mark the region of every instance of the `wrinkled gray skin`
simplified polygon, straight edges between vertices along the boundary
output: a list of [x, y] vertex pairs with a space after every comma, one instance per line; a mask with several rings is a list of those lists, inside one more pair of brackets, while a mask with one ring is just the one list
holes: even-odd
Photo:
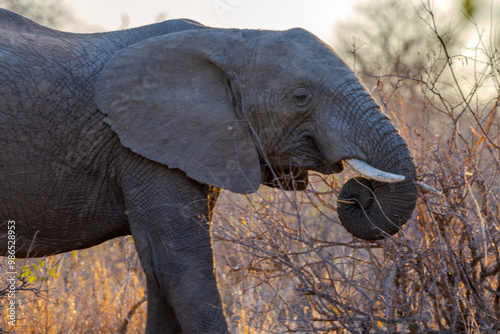
[[359, 203], [339, 205], [339, 215], [346, 228], [356, 236], [370, 240], [396, 233], [412, 214], [416, 200], [415, 171], [406, 144], [352, 72], [332, 50], [308, 32], [298, 29], [283, 32], [210, 29], [190, 21], [176, 20], [130, 30], [98, 34], [72, 34], [51, 30], [3, 9], [0, 13], [0, 220], [0, 254], [7, 254], [7, 219], [15, 220], [17, 257], [38, 257], [89, 247], [115, 237], [132, 234], [147, 279], [148, 299], [147, 333], [226, 333], [227, 328], [214, 274], [209, 223], [220, 187], [239, 193], [253, 193], [261, 184], [301, 190], [307, 185], [307, 169], [327, 173], [341, 172], [344, 158], [358, 158], [381, 170], [406, 176], [403, 182], [386, 184], [360, 178], [347, 183], [340, 196]]

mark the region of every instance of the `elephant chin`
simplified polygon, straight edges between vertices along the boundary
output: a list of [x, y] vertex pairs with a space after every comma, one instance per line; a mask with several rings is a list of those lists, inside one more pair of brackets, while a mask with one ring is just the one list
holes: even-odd
[[415, 183], [411, 178], [406, 181], [391, 184], [367, 179], [363, 177], [357, 177], [350, 180], [343, 186], [339, 195], [339, 199], [346, 202], [340, 202], [338, 206], [338, 215], [341, 222], [348, 232], [357, 237], [368, 241], [381, 239], [388, 235], [392, 235], [398, 232], [401, 228], [410, 218], [414, 209], [417, 196], [417, 188]]

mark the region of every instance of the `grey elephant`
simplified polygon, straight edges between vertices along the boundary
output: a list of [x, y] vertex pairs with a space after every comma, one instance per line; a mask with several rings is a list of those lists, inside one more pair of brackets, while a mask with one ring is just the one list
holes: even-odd
[[72, 34], [49, 29], [11, 12], [0, 10], [0, 144], [0, 254], [8, 254], [9, 221], [15, 221], [15, 248], [17, 257], [38, 257], [89, 247], [115, 237], [132, 234], [147, 281], [148, 301], [146, 332], [151, 333], [224, 333], [228, 331], [214, 273], [209, 224], [220, 189], [244, 194], [257, 191], [261, 184], [291, 190], [305, 190], [309, 170], [327, 174], [341, 172], [345, 162], [365, 176], [352, 179], [341, 190], [340, 197], [352, 201], [338, 206], [338, 215], [346, 229], [359, 238], [374, 240], [397, 232], [410, 218], [417, 199], [416, 172], [407, 145], [352, 71], [328, 46], [304, 30], [272, 31], [209, 28], [188, 20], [174, 20], [129, 30], [97, 34]]

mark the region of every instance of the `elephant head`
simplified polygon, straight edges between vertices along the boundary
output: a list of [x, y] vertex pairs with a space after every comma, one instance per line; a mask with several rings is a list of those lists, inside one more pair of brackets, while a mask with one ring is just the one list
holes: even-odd
[[255, 192], [261, 184], [299, 190], [306, 188], [308, 169], [327, 174], [342, 172], [345, 161], [367, 175], [347, 181], [339, 196], [355, 204], [339, 204], [338, 211], [341, 222], [355, 236], [369, 240], [396, 233], [409, 218], [415, 206], [417, 194], [415, 169], [407, 145], [355, 75], [335, 52], [308, 32], [298, 29], [281, 32], [271, 31], [203, 29], [175, 33], [145, 40], [117, 52], [104, 67], [95, 87], [96, 99], [99, 109], [107, 115], [106, 121], [119, 136], [122, 144], [144, 157], [183, 171], [192, 179], [240, 193]]

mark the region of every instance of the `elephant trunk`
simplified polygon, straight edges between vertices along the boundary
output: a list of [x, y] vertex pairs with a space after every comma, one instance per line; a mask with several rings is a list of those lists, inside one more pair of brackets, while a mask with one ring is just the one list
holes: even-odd
[[[356, 177], [348, 181], [341, 190], [339, 197], [344, 202], [340, 202], [338, 208], [338, 215], [342, 224], [350, 233], [359, 238], [367, 240], [375, 240], [397, 233], [410, 218], [415, 207], [418, 193], [417, 186], [415, 182], [416, 174], [412, 158], [405, 142], [395, 130], [391, 123], [387, 120], [379, 123], [377, 127], [366, 132], [374, 146], [370, 149], [371, 155], [365, 163], [354, 160], [347, 159], [345, 163], [367, 177]], [[364, 172], [365, 167], [370, 172]], [[371, 166], [376, 169], [370, 170]]]

